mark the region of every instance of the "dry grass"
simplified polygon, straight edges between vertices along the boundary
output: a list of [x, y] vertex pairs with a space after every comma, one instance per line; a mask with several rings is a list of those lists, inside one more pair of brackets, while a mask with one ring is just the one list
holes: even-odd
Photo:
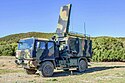
[[54, 77], [47, 77], [49, 78], [42, 77], [38, 75], [28, 75], [24, 72], [23, 68], [18, 67], [14, 62], [15, 58], [16, 57], [10, 57], [6, 56], [2, 57], [0, 55], [0, 83], [124, 83], [125, 81], [125, 62], [103, 62], [95, 63], [97, 62], [92, 62], [91, 65], [87, 71], [83, 73], [78, 73], [77, 71], [73, 70], [72, 69], [72, 74], [71, 76], [71, 71], [67, 72], [59, 71], [55, 71], [54, 75], [52, 76]]

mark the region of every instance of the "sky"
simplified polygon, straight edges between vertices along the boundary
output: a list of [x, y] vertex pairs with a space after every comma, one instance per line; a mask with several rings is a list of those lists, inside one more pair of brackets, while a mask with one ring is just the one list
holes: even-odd
[[121, 37], [125, 37], [125, 0], [0, 0], [0, 37], [2, 37], [13, 34], [31, 32], [45, 32], [47, 33], [56, 31], [59, 14], [60, 8], [62, 6], [71, 3], [72, 5], [70, 21], [70, 31], [81, 33], [85, 34], [84, 27], [84, 23], [85, 21], [86, 29], [86, 34], [88, 34], [94, 37], [97, 36], [106, 36]]

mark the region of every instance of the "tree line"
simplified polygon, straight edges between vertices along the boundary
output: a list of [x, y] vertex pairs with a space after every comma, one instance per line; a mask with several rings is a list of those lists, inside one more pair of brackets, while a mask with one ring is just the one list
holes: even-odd
[[107, 37], [97, 37], [92, 39], [93, 41], [93, 55], [92, 59], [93, 61], [97, 61], [99, 62], [102, 61], [100, 62], [111, 61], [125, 61], [125, 38], [123, 39], [119, 38]]
[[[107, 61], [125, 61], [125, 38], [121, 38], [107, 37], [93, 37], [91, 38], [92, 40], [92, 48], [93, 54], [92, 61], [104, 62]], [[30, 37], [43, 38], [50, 38], [55, 34], [53, 33], [49, 33], [33, 32], [29, 32], [27, 33], [23, 33], [10, 35], [0, 38], [0, 56], [15, 56], [15, 52], [17, 48], [17, 41], [19, 41], [19, 39]]]

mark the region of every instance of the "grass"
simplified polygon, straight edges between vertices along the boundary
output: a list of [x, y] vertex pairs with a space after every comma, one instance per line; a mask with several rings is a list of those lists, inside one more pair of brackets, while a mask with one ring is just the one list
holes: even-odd
[[[92, 62], [88, 69], [83, 73], [78, 73], [78, 72], [73, 70], [72, 74], [74, 75], [71, 75], [71, 71], [67, 72], [62, 71], [58, 70], [60, 71], [55, 71], [53, 77], [42, 77], [38, 75], [27, 75], [22, 68], [20, 68], [16, 67], [14, 62], [15, 58], [13, 57], [2, 57], [0, 61], [1, 65], [0, 63], [0, 77], [1, 83], [7, 83], [5, 82], [12, 83], [125, 83], [125, 62], [101, 62], [95, 63], [97, 62]], [[10, 61], [12, 62], [9, 62]]]
[[[61, 83], [124, 83], [125, 81], [125, 65], [120, 66], [116, 66], [104, 65], [101, 63], [97, 64], [94, 64], [92, 68], [91, 66], [85, 73], [79, 74], [70, 75], [70, 74], [66, 76], [59, 76], [46, 79], [44, 79], [44, 82], [47, 83], [52, 83], [50, 82], [56, 83], [60, 82]], [[76, 71], [73, 71], [73, 73], [76, 73]], [[56, 81], [53, 80], [57, 79], [56, 80]], [[95, 66], [98, 65], [97, 67]]]
[[6, 69], [0, 69], [0, 74], [2, 74], [13, 73], [24, 72], [23, 70], [18, 70]]
[[[4, 69], [0, 69], [0, 74], [4, 75], [2, 74], [15, 73], [24, 72], [24, 74], [25, 74], [27, 78], [28, 79], [25, 79], [21, 82], [25, 82], [25, 81], [29, 83], [39, 83], [42, 79], [42, 83], [124, 83], [125, 81], [125, 66], [123, 65], [120, 66], [114, 65], [105, 64], [105, 65], [102, 63], [98, 63], [100, 64], [93, 64], [86, 72], [82, 73], [78, 73], [77, 71], [73, 70], [73, 75], [71, 75], [71, 71], [67, 72], [61, 71], [57, 71], [55, 72], [53, 77], [44, 77], [44, 78], [40, 76], [34, 75], [36, 76], [31, 75], [26, 75], [25, 73], [23, 70], [12, 70]], [[19, 78], [23, 78], [21, 75]], [[16, 82], [18, 83], [18, 81]]]

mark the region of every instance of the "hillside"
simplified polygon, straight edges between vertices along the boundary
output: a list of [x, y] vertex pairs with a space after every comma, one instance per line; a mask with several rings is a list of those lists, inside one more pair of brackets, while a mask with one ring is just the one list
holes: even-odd
[[[125, 37], [120, 38], [108, 37], [104, 36], [102, 37], [93, 37], [91, 38], [93, 42], [93, 56], [92, 60], [95, 61], [125, 61]], [[29, 32], [27, 33], [23, 33], [10, 35], [0, 38], [0, 56], [13, 56], [15, 55], [15, 51], [17, 48], [17, 44], [16, 42], [20, 39], [30, 37], [45, 38], [50, 38], [55, 34], [53, 33], [49, 33], [33, 32]]]
[[44, 38], [51, 38], [53, 34], [54, 36], [54, 33], [48, 33], [34, 32], [30, 32], [26, 33], [22, 33], [9, 35], [4, 37], [0, 38], [0, 44], [1, 42], [14, 43], [15, 42], [16, 43], [19, 39], [31, 37]]
[[0, 56], [4, 56], [2, 55], [7, 56], [14, 56], [15, 55], [15, 51], [17, 48], [17, 42], [19, 39], [31, 37], [44, 38], [51, 38], [53, 34], [54, 36], [54, 33], [48, 33], [34, 32], [30, 32], [26, 33], [14, 34], [10, 35], [0, 38]]

